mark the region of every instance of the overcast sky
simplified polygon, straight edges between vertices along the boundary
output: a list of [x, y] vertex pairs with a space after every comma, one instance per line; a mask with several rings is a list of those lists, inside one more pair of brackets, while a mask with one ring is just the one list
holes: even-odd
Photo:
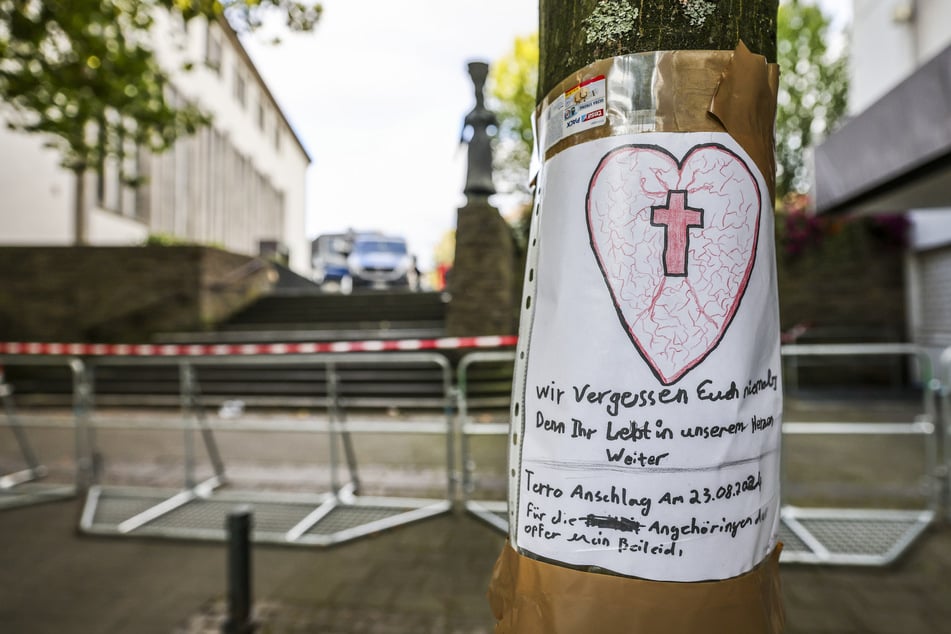
[[246, 38], [247, 49], [314, 160], [307, 179], [307, 236], [348, 229], [379, 230], [407, 237], [423, 268], [431, 268], [434, 246], [445, 232], [454, 228], [457, 208], [463, 204], [465, 150], [458, 145], [464, 115], [474, 106], [473, 88], [465, 66], [471, 60], [493, 61], [511, 50], [515, 37], [530, 34], [537, 28], [537, 0], [401, 0], [397, 2], [355, 2], [351, 0], [323, 0], [324, 14], [314, 34], [285, 37], [279, 47], [267, 46]]
[[[346, 230], [376, 230], [406, 236], [423, 269], [431, 268], [434, 247], [445, 232], [454, 228], [457, 208], [464, 204], [465, 150], [459, 146], [462, 119], [475, 103], [466, 63], [473, 60], [493, 61], [510, 52], [515, 38], [537, 30], [537, 0], [413, 0], [361, 2], [350, 0], [322, 0], [324, 15], [314, 34], [284, 36], [280, 46], [263, 45], [264, 36], [244, 38], [247, 49], [313, 159], [307, 178], [307, 236]], [[851, 16], [851, 0], [821, 0], [827, 10], [838, 10], [843, 21]]]

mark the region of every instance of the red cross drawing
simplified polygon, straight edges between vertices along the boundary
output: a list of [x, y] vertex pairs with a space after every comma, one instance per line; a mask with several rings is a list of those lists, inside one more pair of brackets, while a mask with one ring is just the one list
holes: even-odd
[[669, 190], [667, 199], [666, 206], [651, 206], [651, 225], [664, 228], [664, 248], [663, 255], [665, 276], [672, 277], [687, 277], [687, 255], [689, 244], [689, 228], [703, 228], [703, 209], [687, 207], [687, 190]]

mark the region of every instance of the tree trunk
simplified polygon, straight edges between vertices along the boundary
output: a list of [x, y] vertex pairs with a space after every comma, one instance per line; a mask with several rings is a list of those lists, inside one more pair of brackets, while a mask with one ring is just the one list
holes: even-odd
[[779, 0], [540, 0], [539, 15], [539, 67], [538, 102], [556, 85], [574, 71], [598, 59], [639, 52], [671, 50], [733, 50], [741, 39], [753, 53], [764, 55], [770, 63], [776, 59], [776, 25]]
[[[779, 325], [772, 242], [773, 122], [776, 70], [763, 62], [774, 60], [778, 0], [540, 0], [539, 168], [513, 389], [508, 512], [510, 541], [496, 565], [489, 595], [499, 634], [566, 633], [779, 634], [783, 628], [778, 547], [781, 416]], [[757, 432], [745, 437], [705, 436], [705, 426]], [[716, 381], [725, 386], [712, 397], [706, 391]], [[747, 497], [740, 501], [731, 490], [745, 487]], [[746, 533], [721, 528], [741, 524]]]
[[85, 189], [85, 170], [83, 167], [73, 168], [74, 179], [75, 178], [73, 215], [74, 227], [74, 231], [73, 242], [74, 246], [81, 246], [87, 244], [88, 238], [88, 227], [86, 210]]

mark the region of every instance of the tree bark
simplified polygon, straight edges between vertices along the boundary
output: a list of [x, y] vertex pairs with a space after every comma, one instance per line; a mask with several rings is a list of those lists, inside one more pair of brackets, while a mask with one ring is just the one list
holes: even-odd
[[[781, 362], [771, 236], [772, 141], [775, 69], [737, 45], [774, 60], [778, 0], [540, 0], [538, 101], [542, 103], [538, 207], [534, 213], [520, 335], [513, 398], [509, 493], [509, 545], [494, 569], [490, 598], [499, 634], [662, 632], [780, 634], [784, 621], [779, 580], [779, 547], [774, 545], [779, 518], [779, 425], [750, 443], [733, 442], [725, 456], [745, 458], [738, 463], [720, 462], [684, 439], [698, 420], [735, 425], [734, 413], [706, 400], [703, 371], [684, 377], [700, 364], [732, 387], [724, 399], [740, 398], [737, 385], [752, 385], [749, 377], [764, 377], [770, 387], [743, 395], [744, 407], [762, 412], [760, 420], [781, 420], [778, 372]], [[613, 385], [659, 385], [659, 392], [692, 391], [690, 410], [652, 399], [641, 412], [661, 429], [653, 438], [646, 419], [638, 450], [671, 447], [670, 472], [652, 462], [632, 471], [619, 469], [618, 436], [611, 431], [619, 412], [585, 409], [580, 388]], [[758, 478], [756, 528], [740, 537], [718, 533], [712, 523], [727, 522], [738, 506], [648, 509], [652, 494], [661, 507], [678, 486], [716, 489], [723, 474], [748, 460]], [[630, 535], [647, 526], [685, 526], [701, 527], [686, 542], [670, 541], [670, 551], [643, 543], [625, 553]], [[644, 59], [652, 65], [632, 70], [642, 59], [589, 65], [625, 54], [677, 51]], [[645, 495], [640, 517], [629, 516], [624, 484]], [[670, 363], [669, 350], [682, 347], [692, 361]], [[736, 269], [722, 244], [744, 262]], [[610, 493], [586, 493], [584, 486], [599, 486]], [[649, 76], [649, 91], [637, 83]]]
[[576, 70], [598, 59], [639, 52], [671, 50], [733, 50], [741, 39], [753, 53], [763, 54], [771, 63], [776, 60], [776, 31], [778, 0], [540, 0], [539, 15], [539, 76], [537, 100], [541, 101], [555, 85]]

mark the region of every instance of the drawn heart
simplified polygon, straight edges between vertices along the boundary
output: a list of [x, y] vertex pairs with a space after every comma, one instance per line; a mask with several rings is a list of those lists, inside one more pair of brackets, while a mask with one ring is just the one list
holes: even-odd
[[703, 361], [718, 345], [736, 313], [747, 286], [755, 258], [760, 223], [761, 193], [753, 173], [741, 157], [719, 143], [693, 146], [680, 161], [664, 148], [652, 145], [627, 145], [612, 150], [602, 158], [591, 178], [585, 203], [590, 242], [621, 323], [640, 354], [663, 385], [671, 385]]

